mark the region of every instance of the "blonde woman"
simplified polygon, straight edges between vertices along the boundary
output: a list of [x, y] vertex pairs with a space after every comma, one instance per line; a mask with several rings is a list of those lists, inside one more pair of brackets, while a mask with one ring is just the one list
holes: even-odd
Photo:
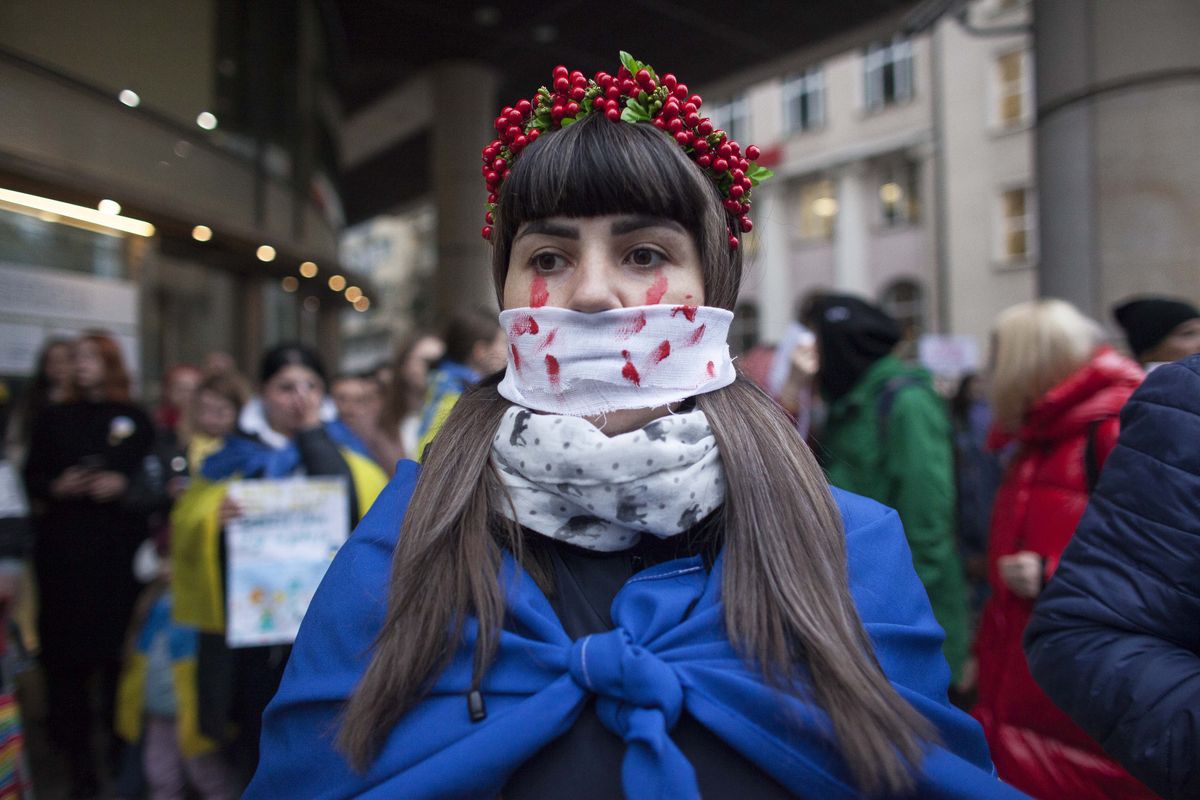
[[988, 444], [995, 450], [1014, 442], [1017, 450], [996, 497], [989, 542], [988, 573], [992, 594], [984, 609], [975, 649], [979, 662], [979, 701], [973, 713], [984, 727], [1001, 778], [1038, 798], [1118, 798], [1152, 796], [1049, 700], [1033, 682], [1020, 643], [1034, 603], [1054, 570], [1082, 515], [1094, 478], [1117, 439], [1119, 411], [1143, 377], [1139, 367], [1104, 344], [1101, 328], [1069, 304], [1058, 300], [1041, 300], [1008, 308], [998, 318], [993, 337], [992, 399], [995, 423]]

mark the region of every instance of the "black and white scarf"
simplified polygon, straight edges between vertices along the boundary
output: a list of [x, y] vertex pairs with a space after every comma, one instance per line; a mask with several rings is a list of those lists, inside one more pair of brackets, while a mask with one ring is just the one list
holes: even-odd
[[698, 410], [662, 417], [637, 430], [610, 437], [583, 418], [536, 413], [515, 405], [506, 412], [493, 443], [492, 456], [513, 503], [502, 512], [518, 524], [550, 537], [595, 551], [617, 551], [634, 545], [642, 532], [665, 538], [687, 531], [721, 505], [724, 498], [724, 475], [716, 440], [703, 412]]

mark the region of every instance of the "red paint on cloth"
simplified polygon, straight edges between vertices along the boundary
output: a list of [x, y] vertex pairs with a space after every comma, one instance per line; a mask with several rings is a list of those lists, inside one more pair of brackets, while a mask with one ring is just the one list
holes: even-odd
[[556, 391], [560, 391], [560, 367], [556, 358], [552, 355], [547, 354], [545, 358], [546, 369], [548, 377], [553, 387]]
[[651, 355], [651, 363], [656, 364], [660, 363], [670, 356], [670, 342], [665, 339]]
[[660, 273], [651, 287], [647, 290], [645, 300], [645, 305], [655, 305], [661, 302], [662, 298], [668, 290], [668, 282], [665, 276]]
[[647, 323], [646, 317], [644, 312], [639, 312], [637, 317], [632, 321], [630, 325], [622, 328], [618, 330], [618, 336], [622, 339], [626, 339], [641, 332]]
[[714, 362], [710, 361], [707, 364], [707, 373], [710, 378], [715, 378], [715, 367]]
[[514, 319], [509, 331], [510, 337], [515, 337], [527, 334], [531, 334], [535, 335], [539, 333], [539, 327], [535, 319], [529, 315], [520, 315]]
[[513, 362], [515, 369], [519, 371], [521, 368], [521, 360], [520, 355], [518, 349], [515, 344], [510, 346], [511, 352], [513, 358]]
[[703, 337], [706, 331], [706, 324], [702, 324], [687, 338], [687, 346], [694, 346], [699, 344]]
[[549, 298], [549, 294], [545, 278], [539, 275], [534, 278], [531, 286], [529, 304], [533, 308], [539, 308], [544, 306], [547, 302]]
[[621, 373], [623, 377], [631, 382], [636, 386], [640, 388], [640, 374], [630, 359], [630, 354], [628, 350], [622, 351], [622, 355], [626, 362]]
[[671, 312], [671, 317], [675, 317], [678, 313], [682, 313], [689, 322], [694, 322], [698, 308], [697, 306], [681, 305], [673, 308]]
[[553, 343], [559, 329], [554, 327], [548, 334], [542, 343], [537, 347], [536, 352], [542, 352], [549, 348]]

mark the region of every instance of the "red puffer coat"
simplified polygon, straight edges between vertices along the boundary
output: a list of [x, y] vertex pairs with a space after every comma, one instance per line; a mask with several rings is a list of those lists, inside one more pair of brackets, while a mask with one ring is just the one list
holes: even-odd
[[999, 775], [1014, 786], [1041, 800], [1108, 798], [1151, 798], [1155, 796], [1103, 753], [1098, 744], [1053, 704], [1032, 679], [1022, 648], [1022, 639], [1034, 602], [1013, 594], [998, 576], [997, 559], [1026, 549], [1044, 557], [1044, 580], [1049, 580], [1082, 515], [1088, 499], [1086, 453], [1089, 430], [1094, 429], [1094, 455], [1100, 465], [1114, 446], [1119, 428], [1118, 412], [1143, 378], [1142, 370], [1133, 362], [1104, 347], [1087, 364], [1043, 396], [1028, 412], [1024, 427], [1013, 437], [994, 431], [989, 444], [999, 448], [1014, 440], [1020, 445], [996, 497], [989, 541], [989, 579], [993, 593], [984, 609], [974, 649], [979, 664], [978, 703], [972, 713], [983, 726]]

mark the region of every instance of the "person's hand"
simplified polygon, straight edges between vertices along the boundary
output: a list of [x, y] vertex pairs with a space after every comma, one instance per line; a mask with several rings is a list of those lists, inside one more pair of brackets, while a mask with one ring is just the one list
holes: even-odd
[[87, 493], [94, 500], [98, 502], [109, 502], [122, 495], [128, 486], [129, 480], [123, 473], [107, 470], [94, 473], [88, 485]]
[[93, 469], [77, 466], [71, 466], [50, 484], [50, 494], [56, 498], [65, 498], [81, 496], [88, 492], [92, 478], [96, 474]]
[[1012, 592], [1020, 597], [1028, 599], [1036, 598], [1042, 589], [1043, 575], [1043, 560], [1038, 554], [1030, 551], [1022, 551], [1011, 555], [999, 557], [997, 563], [999, 574], [1004, 583]]
[[321, 426], [320, 414], [323, 395], [320, 391], [302, 392], [296, 399], [296, 409], [300, 422], [300, 431], [307, 431]]
[[959, 680], [954, 685], [954, 689], [961, 694], [965, 695], [975, 689], [978, 678], [978, 660], [973, 656], [969, 656], [964, 663]]
[[818, 357], [815, 343], [801, 344], [794, 347], [790, 355], [791, 379], [810, 383], [815, 376], [818, 369]]
[[218, 510], [218, 519], [222, 528], [232, 521], [241, 517], [244, 513], [242, 507], [227, 494], [222, 500]]

